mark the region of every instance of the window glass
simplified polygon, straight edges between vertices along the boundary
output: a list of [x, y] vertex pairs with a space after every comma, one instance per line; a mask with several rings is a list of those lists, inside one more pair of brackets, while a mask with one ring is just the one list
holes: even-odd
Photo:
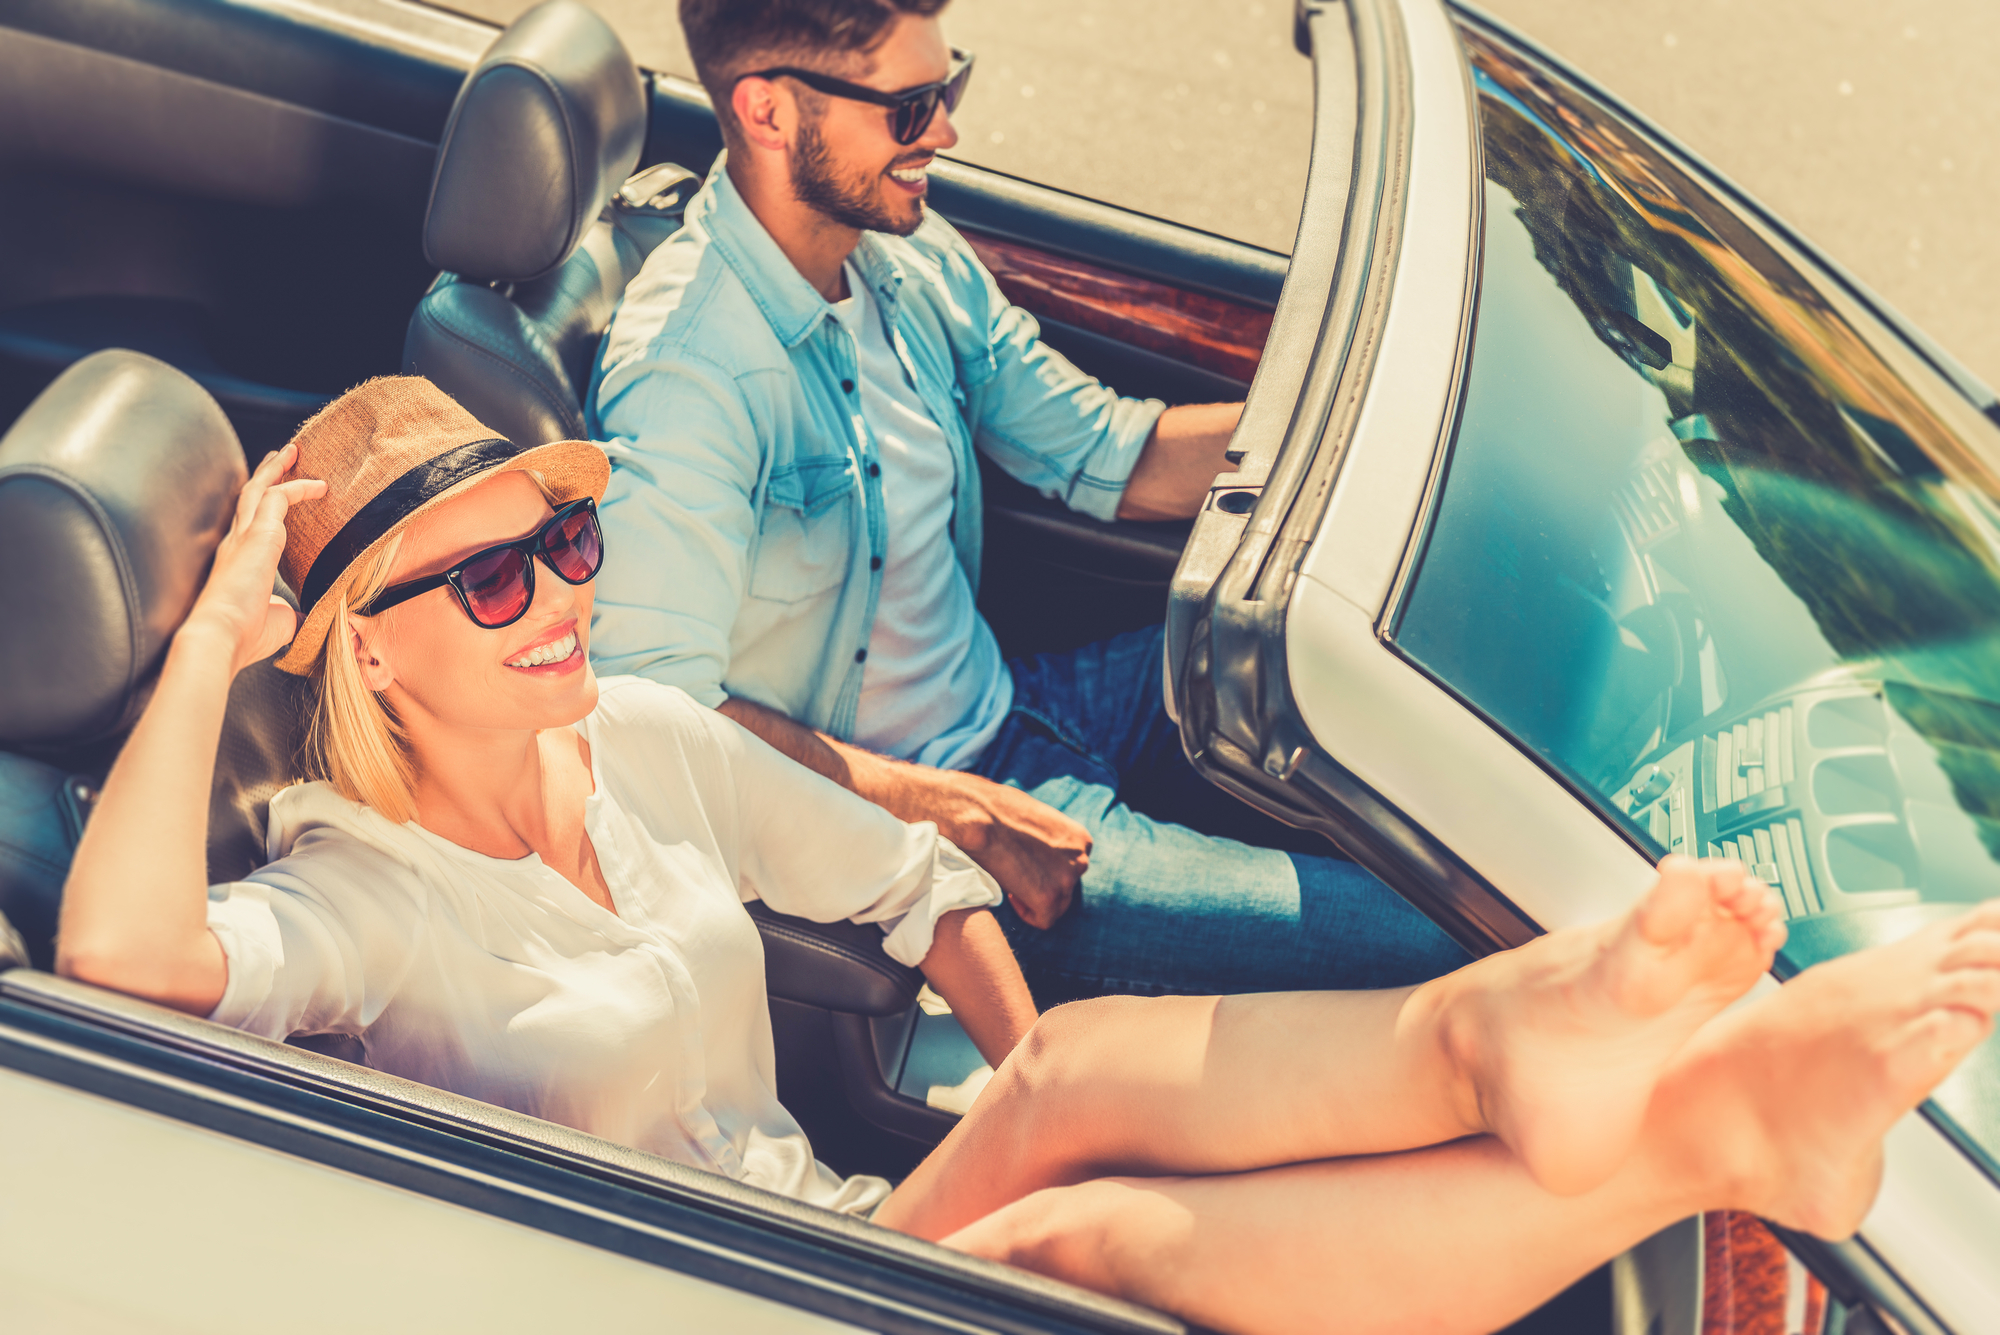
[[[1313, 104], [1311, 63], [1291, 46], [1291, 0], [1212, 0], [1174, 7], [1169, 20], [1159, 6], [1138, 0], [955, 0], [941, 18], [948, 41], [977, 55], [976, 71], [954, 122], [962, 137], [951, 157], [1289, 255], [1296, 233], [1310, 153]], [[592, 0], [643, 66], [690, 79], [695, 73], [669, 0]], [[534, 0], [449, 0], [445, 7], [503, 24], [528, 9]]]
[[[1725, 207], [1575, 90], [1473, 38], [1486, 164], [1484, 256], [1475, 342], [1461, 417], [1420, 565], [1394, 626], [1396, 646], [1546, 762], [1650, 851], [1734, 855], [1782, 892], [1794, 921], [1786, 968], [1894, 937], [2000, 889], [2000, 514], [1992, 465], [1938, 420], [1796, 271]], [[1990, 1044], [1938, 1102], [2000, 1145], [2000, 1116], [1967, 1083], [2000, 1092], [2000, 1065]]]

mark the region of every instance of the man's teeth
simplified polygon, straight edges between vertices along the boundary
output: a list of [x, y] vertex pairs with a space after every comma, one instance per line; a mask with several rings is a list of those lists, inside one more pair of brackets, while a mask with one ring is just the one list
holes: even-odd
[[533, 667], [566, 660], [577, 650], [579, 636], [573, 631], [561, 639], [545, 644], [514, 660], [507, 661], [506, 665], [512, 667]]
[[891, 169], [889, 174], [895, 179], [906, 184], [916, 184], [923, 183], [927, 176], [928, 164], [920, 166], [902, 169]]

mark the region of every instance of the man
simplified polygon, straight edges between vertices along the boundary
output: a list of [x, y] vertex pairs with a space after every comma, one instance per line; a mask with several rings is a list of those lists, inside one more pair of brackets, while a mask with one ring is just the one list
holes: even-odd
[[[1159, 630], [1008, 665], [976, 607], [981, 515], [975, 447], [1031, 486], [1101, 520], [1191, 516], [1218, 472], [1241, 405], [1177, 406], [1120, 398], [1040, 342], [1034, 318], [1007, 303], [962, 238], [924, 205], [928, 164], [957, 141], [949, 120], [971, 63], [946, 45], [938, 18], [946, 0], [681, 0], [682, 26], [728, 145], [674, 236], [630, 285], [602, 346], [586, 411], [615, 468], [603, 509], [608, 544], [626, 553], [599, 578], [592, 650], [604, 672], [635, 672], [686, 689], [793, 757], [911, 821], [930, 820], [994, 875], [1009, 897], [998, 913], [1041, 1004], [1103, 992], [1213, 992], [1398, 985], [1456, 968], [1464, 953], [1401, 900], [1350, 863], [1213, 838], [1158, 816], [1234, 807], [1193, 775], [1162, 706]], [[1168, 796], [1144, 813], [1119, 800], [1136, 788]]]

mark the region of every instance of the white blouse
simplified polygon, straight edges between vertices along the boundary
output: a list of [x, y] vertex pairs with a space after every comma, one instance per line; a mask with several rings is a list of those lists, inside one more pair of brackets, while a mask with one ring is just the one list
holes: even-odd
[[268, 840], [271, 863], [244, 881], [211, 888], [208, 921], [228, 957], [227, 988], [211, 1019], [276, 1039], [303, 1032], [358, 1034], [373, 1067], [667, 1156], [829, 1208], [865, 1214], [889, 1191], [879, 1177], [845, 1179], [815, 1161], [801, 1127], [779, 1103], [761, 938], [742, 902], [760, 898], [787, 915], [881, 923], [889, 956], [914, 966], [928, 953], [937, 918], [956, 909], [999, 903], [998, 885], [928, 823], [910, 825], [798, 764], [678, 689], [627, 676], [603, 680], [598, 708], [577, 726], [590, 745], [595, 792], [586, 800], [586, 828], [618, 912], [608, 912], [534, 855], [511, 861], [474, 853], [412, 823], [398, 826], [318, 782], [288, 787], [271, 800]]

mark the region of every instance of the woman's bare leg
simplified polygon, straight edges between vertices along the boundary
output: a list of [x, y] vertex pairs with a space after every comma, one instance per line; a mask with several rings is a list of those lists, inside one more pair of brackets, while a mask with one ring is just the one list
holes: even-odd
[[1783, 933], [1775, 898], [1736, 863], [1663, 862], [1661, 881], [1633, 911], [1606, 924], [1552, 934], [1419, 987], [1358, 993], [1290, 993], [1214, 998], [1104, 998], [1048, 1013], [1002, 1067], [965, 1120], [874, 1217], [889, 1226], [935, 1239], [1037, 1189], [1107, 1176], [1235, 1172], [1309, 1160], [1410, 1149], [1490, 1131], [1508, 1141], [1536, 1176], [1561, 1191], [1585, 1190], [1613, 1170], [1636, 1133], [1655, 1079], [1669, 1057], [1699, 1025], [1747, 989], [1767, 967]]
[[1843, 1237], [1856, 1229], [1877, 1189], [1882, 1135], [1988, 1034], [2000, 999], [2000, 909], [1991, 906], [1907, 940], [1810, 970], [1770, 997], [1715, 1020], [1691, 1041], [1662, 1078], [1632, 1153], [1607, 1183], [1584, 1195], [1558, 1197], [1541, 1188], [1504, 1144], [1489, 1136], [1411, 1153], [1307, 1164], [1208, 1178], [1117, 1179], [1044, 1190], [950, 1236], [946, 1244], [1153, 1305], [1224, 1331], [1487, 1331], [1521, 1315], [1578, 1277], [1672, 1221], [1705, 1209], [1741, 1209], [1820, 1236]]

